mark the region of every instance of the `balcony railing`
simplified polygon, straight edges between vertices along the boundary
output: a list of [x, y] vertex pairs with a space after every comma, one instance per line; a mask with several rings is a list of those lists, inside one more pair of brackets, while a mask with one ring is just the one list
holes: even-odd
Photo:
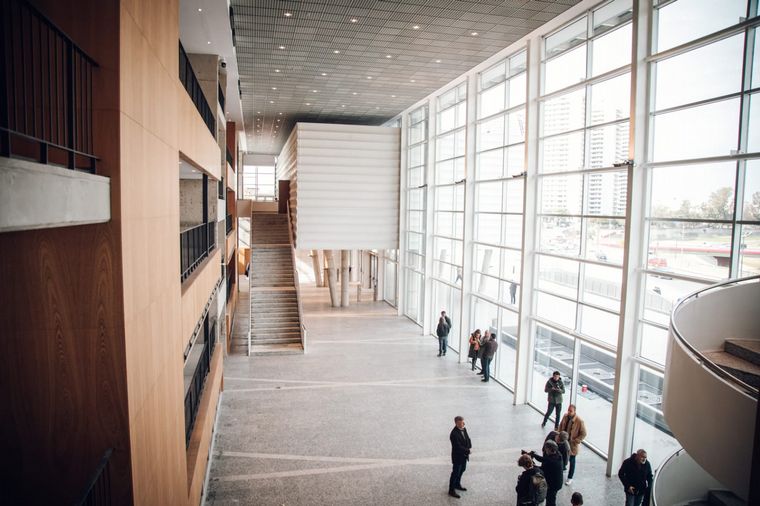
[[232, 231], [233, 229], [233, 218], [231, 214], [227, 214], [226, 217], [226, 232], [228, 236]]
[[206, 379], [210, 370], [210, 366], [217, 337], [217, 325], [215, 321], [209, 329], [208, 322], [204, 322], [204, 329], [208, 329], [204, 333], [204, 338], [203, 347], [197, 364], [191, 379], [189, 388], [185, 395], [185, 419], [186, 447], [189, 446], [190, 440], [195, 423]]
[[182, 45], [180, 41], [179, 46], [179, 78], [213, 137], [216, 138], [216, 119], [204, 95], [195, 73]]
[[110, 448], [103, 455], [81, 494], [74, 503], [77, 506], [90, 506], [111, 505], [110, 458], [114, 450]]
[[209, 222], [188, 229], [180, 233], [181, 276], [181, 281], [186, 280], [189, 276], [210, 253], [216, 247], [216, 230], [214, 222]]
[[218, 199], [222, 199], [222, 201], [225, 197], [225, 185], [224, 178], [223, 175], [218, 183]]
[[0, 19], [0, 155], [7, 157], [13, 156], [95, 173], [97, 157], [93, 153], [93, 71], [99, 65], [41, 13], [24, 0], [12, 0], [3, 3]]
[[235, 170], [234, 161], [231, 151], [230, 151], [228, 147], [226, 150], [226, 159], [232, 169]]
[[223, 90], [220, 83], [219, 85], [218, 83], [218, 102], [222, 109], [222, 111], [225, 111], [225, 98]]
[[234, 270], [232, 269], [228, 269], [226, 288], [226, 300], [229, 301], [231, 296], [233, 286], [234, 274]]

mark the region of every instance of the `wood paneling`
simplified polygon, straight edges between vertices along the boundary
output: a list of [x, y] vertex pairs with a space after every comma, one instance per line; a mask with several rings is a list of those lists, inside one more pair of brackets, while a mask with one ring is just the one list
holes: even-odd
[[176, 88], [178, 107], [178, 114], [175, 121], [178, 125], [178, 147], [182, 154], [204, 170], [215, 179], [219, 180], [221, 176], [220, 161], [222, 154], [215, 138], [211, 134], [186, 91], [177, 79]]
[[220, 265], [221, 261], [221, 249], [217, 247], [212, 255], [197, 268], [192, 279], [186, 281], [181, 300], [181, 331], [182, 339], [177, 351], [181, 355], [192, 335], [213, 290], [221, 275]]

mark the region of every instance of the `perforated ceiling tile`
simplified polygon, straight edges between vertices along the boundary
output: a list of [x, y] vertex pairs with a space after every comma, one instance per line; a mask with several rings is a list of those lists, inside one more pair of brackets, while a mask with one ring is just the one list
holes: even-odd
[[381, 124], [581, 0], [232, 0], [236, 46], [249, 151], [277, 154], [297, 121], [332, 122], [376, 125]]

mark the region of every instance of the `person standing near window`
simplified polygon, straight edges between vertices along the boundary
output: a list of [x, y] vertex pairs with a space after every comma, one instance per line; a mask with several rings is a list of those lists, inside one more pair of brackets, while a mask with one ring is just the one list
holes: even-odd
[[571, 485], [575, 471], [576, 457], [579, 451], [581, 443], [585, 438], [587, 434], [586, 430], [585, 423], [581, 417], [577, 415], [575, 404], [569, 404], [567, 413], [564, 415], [560, 424], [560, 431], [567, 432], [569, 439], [570, 446], [569, 467], [566, 485]]
[[553, 409], [555, 412], [554, 428], [556, 431], [559, 425], [560, 415], [562, 409], [563, 395], [565, 392], [564, 384], [561, 378], [560, 372], [555, 370], [553, 373], [551, 378], [545, 383], [545, 391], [548, 395], [548, 405], [541, 427], [544, 428]]
[[450, 332], [451, 326], [451, 321], [444, 310], [443, 312], [442, 310], [437, 327], [436, 332], [439, 342], [439, 350], [438, 357], [445, 356], [446, 354], [448, 338]]

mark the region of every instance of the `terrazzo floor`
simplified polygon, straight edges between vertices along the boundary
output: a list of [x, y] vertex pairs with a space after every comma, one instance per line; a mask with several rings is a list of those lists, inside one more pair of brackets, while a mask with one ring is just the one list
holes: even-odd
[[[420, 328], [383, 302], [366, 302], [339, 309], [329, 308], [325, 289], [306, 288], [302, 290], [307, 336], [307, 354], [264, 357], [230, 356], [225, 359], [224, 386], [206, 497], [206, 505], [361, 505], [516, 504], [514, 488], [520, 469], [516, 464], [521, 448], [539, 450], [545, 433], [540, 427], [541, 415], [528, 406], [512, 406], [511, 394], [497, 383], [483, 384], [468, 364], [458, 364], [454, 352], [438, 359], [435, 339], [420, 335]], [[582, 491], [586, 505], [625, 504], [618, 478], [605, 477], [605, 461], [585, 448], [578, 457], [576, 476], [571, 488], [565, 485], [558, 495], [559, 505], [569, 505], [572, 491]], [[449, 474], [451, 469], [449, 435], [455, 414], [464, 416], [474, 447], [462, 484], [469, 489], [458, 500], [447, 495]]]

